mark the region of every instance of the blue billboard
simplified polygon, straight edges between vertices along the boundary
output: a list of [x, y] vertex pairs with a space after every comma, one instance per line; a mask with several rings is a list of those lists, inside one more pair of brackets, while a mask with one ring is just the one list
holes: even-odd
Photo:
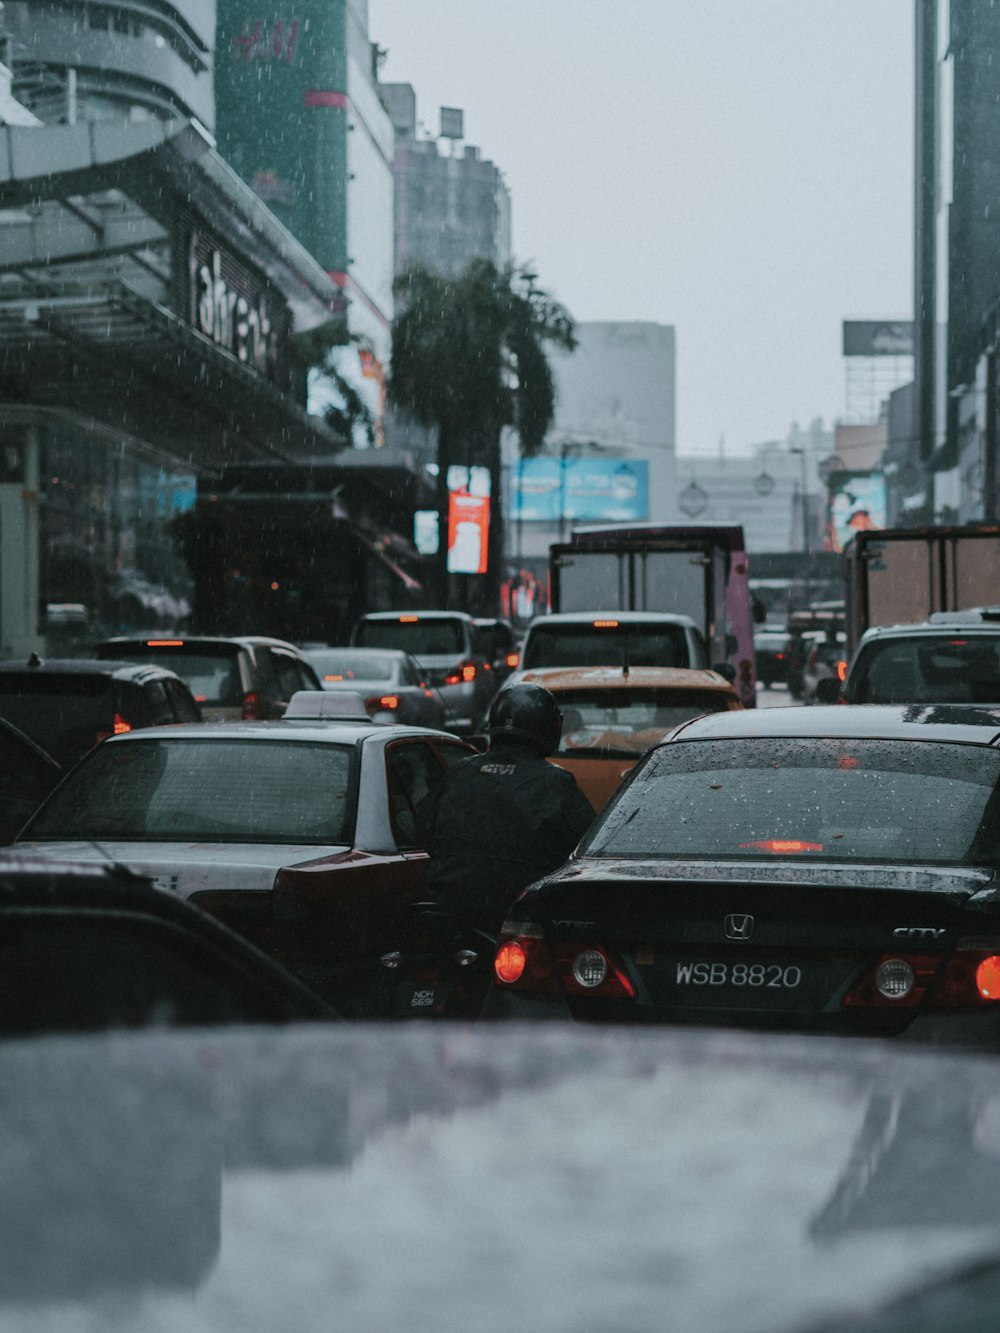
[[630, 521], [648, 519], [649, 497], [648, 462], [609, 458], [568, 458], [545, 456], [522, 459], [511, 468], [511, 519], [530, 521]]

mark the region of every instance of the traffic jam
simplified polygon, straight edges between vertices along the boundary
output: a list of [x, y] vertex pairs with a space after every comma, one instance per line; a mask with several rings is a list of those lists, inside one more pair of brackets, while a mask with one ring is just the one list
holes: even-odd
[[[0, 663], [0, 716], [5, 737], [3, 877], [11, 895], [66, 877], [95, 896], [104, 879], [127, 876], [150, 914], [178, 899], [244, 956], [249, 947], [330, 1016], [697, 1026], [878, 1037], [992, 1050], [1000, 1043], [1000, 614], [989, 607], [935, 611], [916, 624], [871, 624], [867, 607], [886, 604], [887, 564], [943, 539], [939, 533], [879, 532], [879, 565], [856, 558], [848, 569], [851, 614], [814, 631], [790, 626], [784, 655], [762, 634], [769, 689], [755, 682], [754, 616], [738, 527], [586, 530], [552, 549], [551, 610], [524, 627], [445, 610], [366, 613], [343, 645], [295, 645], [263, 636], [105, 638], [85, 657]], [[48, 1001], [11, 1019], [28, 1032], [75, 1027], [85, 1009], [70, 1002], [61, 1014]], [[165, 973], [155, 1011], [182, 1021], [190, 1006]], [[790, 675], [798, 641], [812, 642], [813, 693]], [[843, 654], [853, 652], [816, 672], [824, 644]], [[972, 528], [958, 536], [974, 552], [984, 536]], [[632, 590], [590, 605], [596, 589]]]

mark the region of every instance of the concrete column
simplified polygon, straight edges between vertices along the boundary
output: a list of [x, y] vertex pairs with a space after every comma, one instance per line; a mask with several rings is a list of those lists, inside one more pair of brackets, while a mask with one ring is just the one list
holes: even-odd
[[33, 651], [41, 651], [44, 642], [39, 631], [40, 522], [39, 487], [39, 437], [35, 426], [0, 435], [0, 657], [26, 657]]

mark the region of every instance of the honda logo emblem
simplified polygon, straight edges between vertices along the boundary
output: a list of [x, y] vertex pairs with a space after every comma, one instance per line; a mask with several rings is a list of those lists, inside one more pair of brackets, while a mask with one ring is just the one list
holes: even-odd
[[725, 915], [724, 922], [724, 931], [726, 939], [735, 940], [747, 940], [752, 937], [754, 929], [754, 916], [747, 914], [737, 914], [733, 913]]

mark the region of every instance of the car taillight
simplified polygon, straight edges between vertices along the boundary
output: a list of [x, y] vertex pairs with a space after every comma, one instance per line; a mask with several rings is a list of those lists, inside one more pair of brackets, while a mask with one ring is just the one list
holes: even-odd
[[113, 724], [113, 734], [117, 735], [129, 733], [132, 729], [132, 725], [118, 712], [115, 712]]
[[526, 992], [543, 993], [560, 993], [577, 996], [588, 995], [610, 998], [635, 999], [635, 987], [619, 959], [610, 951], [598, 945], [568, 941], [558, 941], [548, 946], [543, 942], [540, 928], [518, 926], [515, 934], [502, 938], [493, 964], [496, 979], [505, 986]]
[[785, 654], [782, 652], [776, 652], [776, 660], [780, 661], [784, 660]]
[[842, 1002], [846, 1007], [914, 1007], [922, 1003], [926, 1009], [984, 1007], [1000, 1002], [1000, 939], [967, 938], [959, 941], [947, 961], [940, 955], [902, 953], [886, 954], [870, 967], [845, 996]]
[[847, 992], [842, 1001], [843, 1006], [851, 1008], [882, 1007], [913, 1007], [921, 1003], [941, 964], [941, 956], [911, 953], [885, 954], [867, 969], [857, 983]]
[[374, 696], [365, 700], [365, 707], [367, 712], [372, 713], [383, 711], [393, 711], [398, 709], [400, 701], [398, 696], [394, 695], [387, 695], [383, 696]]
[[940, 973], [929, 997], [931, 1007], [979, 1007], [992, 1005], [1000, 1001], [1000, 940], [973, 938], [959, 940], [953, 954]]
[[516, 669], [520, 661], [520, 655], [517, 653], [509, 653], [506, 657], [506, 666], [512, 669]]
[[448, 685], [452, 685], [471, 682], [475, 679], [477, 671], [475, 663], [463, 663], [462, 665], [446, 675], [444, 684]]
[[836, 662], [835, 671], [837, 679], [842, 683], [845, 681], [847, 673], [847, 667], [848, 665], [846, 660], [841, 659]]
[[257, 691], [250, 691], [244, 694], [242, 702], [242, 720], [262, 720], [263, 715], [260, 696]]

